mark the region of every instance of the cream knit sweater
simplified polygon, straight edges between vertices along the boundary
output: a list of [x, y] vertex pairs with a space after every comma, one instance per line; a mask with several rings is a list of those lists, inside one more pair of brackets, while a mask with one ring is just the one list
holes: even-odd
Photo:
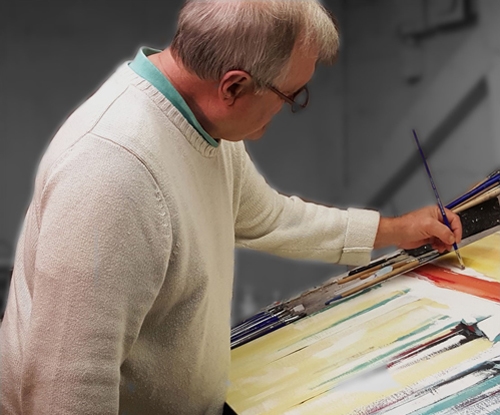
[[368, 262], [378, 225], [377, 212], [328, 208], [282, 196], [270, 188], [255, 169], [242, 144], [222, 141], [218, 149], [209, 145], [163, 95], [124, 64], [95, 94], [73, 113], [55, 136], [41, 162], [32, 199], [19, 240], [6, 315], [0, 334], [0, 414], [38, 415], [131, 414], [219, 415], [225, 398], [229, 360], [230, 309], [235, 245], [264, 251], [288, 257], [356, 264]]

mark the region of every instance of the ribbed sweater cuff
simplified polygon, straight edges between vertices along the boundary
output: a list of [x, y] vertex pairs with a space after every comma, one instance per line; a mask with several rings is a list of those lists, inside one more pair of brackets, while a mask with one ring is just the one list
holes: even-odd
[[379, 213], [375, 211], [365, 210], [350, 208], [348, 211], [348, 219], [347, 228], [344, 246], [339, 263], [343, 264], [358, 265], [363, 265], [369, 263], [375, 240], [378, 228], [380, 217]]

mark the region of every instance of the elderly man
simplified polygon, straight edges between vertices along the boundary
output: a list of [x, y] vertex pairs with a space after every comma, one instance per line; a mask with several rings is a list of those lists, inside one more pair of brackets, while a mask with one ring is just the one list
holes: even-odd
[[235, 246], [257, 249], [284, 256], [353, 264], [366, 263], [374, 246], [414, 247], [430, 242], [442, 251], [461, 238], [460, 220], [450, 212], [453, 232], [441, 223], [437, 208], [429, 207], [398, 218], [380, 218], [377, 212], [353, 209], [339, 210], [283, 196], [269, 188], [248, 157], [242, 139], [259, 139], [273, 117], [287, 103], [295, 111], [308, 104], [307, 82], [311, 79], [317, 62], [331, 62], [338, 49], [337, 32], [329, 14], [315, 0], [247, 1], [188, 1], [180, 13], [178, 30], [170, 47], [160, 52], [143, 47], [132, 62], [123, 64], [97, 92], [70, 116], [52, 141], [40, 164], [33, 196], [19, 240], [11, 289], [1, 335], [0, 409], [2, 414], [166, 414], [185, 415], [220, 414], [225, 400], [229, 362], [230, 309]]

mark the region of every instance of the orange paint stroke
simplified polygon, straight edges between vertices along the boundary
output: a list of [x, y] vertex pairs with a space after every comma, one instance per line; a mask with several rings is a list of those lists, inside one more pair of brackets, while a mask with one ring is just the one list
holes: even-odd
[[463, 292], [491, 300], [496, 302], [500, 302], [500, 283], [496, 281], [489, 281], [472, 277], [467, 275], [456, 273], [450, 270], [438, 267], [434, 265], [429, 264], [418, 268], [415, 272], [433, 281], [437, 286]]

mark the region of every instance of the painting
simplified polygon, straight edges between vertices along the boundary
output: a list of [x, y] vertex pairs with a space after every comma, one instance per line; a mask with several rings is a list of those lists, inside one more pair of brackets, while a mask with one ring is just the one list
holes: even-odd
[[[397, 277], [328, 306], [320, 311], [233, 350], [227, 401], [238, 415], [359, 414], [488, 414], [500, 409], [500, 303], [464, 289], [449, 289], [431, 278], [436, 270], [456, 273], [454, 258], [444, 257], [423, 275], [419, 275], [419, 269], [410, 274]], [[468, 266], [463, 275], [478, 281], [498, 284], [500, 264], [500, 234], [495, 234], [460, 250]], [[477, 261], [478, 255], [488, 259]]]

